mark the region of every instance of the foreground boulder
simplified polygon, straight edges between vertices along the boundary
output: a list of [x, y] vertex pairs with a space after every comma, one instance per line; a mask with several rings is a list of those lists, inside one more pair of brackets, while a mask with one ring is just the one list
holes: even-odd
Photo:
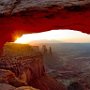
[[[0, 83], [5, 83], [10, 84], [17, 87], [18, 86], [26, 85], [27, 84], [23, 81], [17, 78], [14, 73], [9, 70], [1, 69], [0, 70]], [[1, 89], [0, 88], [0, 90], [1, 90]]]

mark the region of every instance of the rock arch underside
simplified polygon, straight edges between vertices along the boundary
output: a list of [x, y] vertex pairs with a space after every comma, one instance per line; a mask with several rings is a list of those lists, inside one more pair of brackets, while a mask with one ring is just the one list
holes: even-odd
[[[90, 33], [90, 0], [0, 0], [0, 41], [0, 47], [2, 47], [6, 41], [14, 41], [16, 36], [21, 36], [22, 34], [29, 33], [46, 31], [54, 29], [67, 29], [78, 30], [86, 33]], [[37, 53], [35, 57], [33, 57], [29, 58], [29, 61], [29, 63], [32, 63], [29, 68], [25, 67], [24, 68], [22, 64], [21, 67], [21, 68], [23, 67], [25, 71], [21, 74], [23, 75], [19, 78], [19, 74], [18, 76], [12, 69], [18, 69], [16, 68], [9, 67], [9, 64], [12, 65], [12, 58], [8, 57], [4, 57], [0, 58], [0, 63], [4, 63], [4, 68], [0, 64], [0, 72], [2, 72], [2, 76], [0, 73], [0, 82], [3, 82], [7, 84], [0, 84], [0, 86], [3, 86], [4, 88], [4, 85], [11, 89], [12, 87], [12, 90], [23, 90], [27, 89], [34, 90], [38, 90], [31, 87], [25, 86], [27, 87], [20, 87], [16, 89], [15, 87], [8, 85], [9, 84], [13, 85], [14, 84], [15, 84], [17, 88], [16, 82], [19, 86], [27, 85], [27, 80], [26, 82], [27, 77], [31, 80], [28, 84], [36, 88], [40, 88], [42, 90], [66, 90], [66, 89], [62, 84], [58, 84], [54, 79], [49, 76], [47, 76], [44, 70], [44, 68], [41, 56], [37, 56]], [[11, 60], [9, 61], [11, 62], [6, 63], [7, 59]], [[28, 63], [26, 61], [22, 61], [26, 64]], [[23, 79], [23, 81], [22, 81], [21, 77], [25, 77]], [[30, 76], [31, 75], [32, 76], [30, 77], [28, 76], [28, 72]], [[33, 66], [32, 65], [36, 66], [33, 68], [32, 68]], [[23, 62], [18, 62], [20, 64]], [[17, 65], [15, 62], [14, 65]], [[31, 74], [33, 73], [31, 72], [35, 73], [32, 75]], [[10, 78], [12, 78], [11, 80], [10, 82]], [[33, 80], [35, 77], [35, 81]], [[32, 62], [30, 62], [30, 61], [34, 61]], [[38, 74], [34, 74], [36, 73], [38, 73]], [[1, 78], [4, 77], [6, 78]], [[3, 59], [1, 58], [5, 58]], [[15, 60], [17, 61], [17, 59]], [[21, 69], [20, 71], [22, 71]], [[3, 90], [2, 88], [1, 90]], [[35, 75], [37, 76], [34, 76]], [[12, 83], [13, 82], [15, 83]]]
[[12, 0], [1, 0], [0, 3], [0, 35], [1, 37], [0, 42], [0, 46], [1, 46], [7, 41], [11, 41], [15, 40], [15, 35], [19, 35], [19, 36], [26, 33], [39, 32], [45, 31], [53, 29], [69, 29], [78, 30], [83, 32], [90, 33], [90, 1], [88, 0]]

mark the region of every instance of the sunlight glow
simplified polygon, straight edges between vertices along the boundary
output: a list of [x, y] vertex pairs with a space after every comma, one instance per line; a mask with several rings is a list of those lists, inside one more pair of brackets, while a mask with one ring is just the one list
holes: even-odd
[[14, 42], [17, 43], [28, 44], [34, 41], [43, 41], [47, 40], [48, 41], [53, 41], [51, 40], [55, 41], [66, 42], [76, 43], [80, 43], [78, 42], [83, 43], [90, 42], [90, 35], [89, 35], [85, 33], [83, 33], [79, 31], [77, 31], [65, 29], [66, 30], [53, 30], [45, 32], [38, 33], [26, 34], [23, 35]]

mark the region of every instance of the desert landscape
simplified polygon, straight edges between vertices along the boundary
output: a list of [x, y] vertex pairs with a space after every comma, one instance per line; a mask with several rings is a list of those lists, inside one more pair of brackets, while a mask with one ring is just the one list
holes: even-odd
[[[43, 90], [65, 90], [76, 90], [74, 89], [78, 87], [83, 89], [75, 89], [78, 90], [89, 90], [90, 88], [90, 60], [89, 62], [90, 56], [89, 57], [90, 49], [90, 43], [45, 43], [45, 42], [37, 46], [31, 46], [27, 44], [20, 44], [12, 42], [8, 42], [4, 45], [2, 54], [0, 58], [0, 90], [27, 90], [25, 89], [34, 90], [38, 90], [36, 89]], [[77, 86], [74, 86], [75, 85]], [[71, 88], [73, 89], [70, 89]]]
[[[45, 59], [44, 63], [45, 62], [47, 70], [47, 74], [48, 73], [59, 81], [63, 83], [66, 86], [71, 85], [69, 84], [75, 82], [79, 82], [82, 83], [87, 89], [87, 85], [89, 88], [90, 83], [89, 81], [90, 71], [90, 60], [89, 62], [90, 56], [89, 57], [90, 50], [89, 52], [90, 47], [90, 43], [50, 43], [45, 45], [53, 47], [52, 48], [52, 55], [50, 55], [46, 54], [44, 58]], [[87, 90], [86, 88], [85, 90]]]
[[90, 0], [0, 0], [0, 90], [90, 90], [90, 60], [89, 62], [90, 57], [89, 52], [90, 54], [90, 34], [86, 34], [90, 32]]

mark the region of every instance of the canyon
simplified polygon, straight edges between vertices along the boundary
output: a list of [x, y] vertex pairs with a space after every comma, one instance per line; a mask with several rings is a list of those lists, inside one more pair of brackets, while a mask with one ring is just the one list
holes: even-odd
[[[19, 88], [22, 88], [22, 90], [26, 90], [28, 87], [28, 90], [35, 90], [33, 89], [29, 89], [33, 87], [38, 89], [34, 89], [36, 90], [39, 89], [42, 90], [66, 90], [65, 86], [61, 83], [58, 83], [55, 79], [50, 76], [51, 75], [46, 74], [44, 66], [42, 54], [33, 46], [26, 45], [22, 44], [10, 43], [6, 43], [3, 48], [4, 48], [4, 50], [2, 56], [0, 58], [0, 86], [1, 84], [0, 90], [9, 90], [8, 88], [12, 88], [12, 90], [19, 90]], [[5, 87], [9, 87], [6, 89], [5, 88]]]

